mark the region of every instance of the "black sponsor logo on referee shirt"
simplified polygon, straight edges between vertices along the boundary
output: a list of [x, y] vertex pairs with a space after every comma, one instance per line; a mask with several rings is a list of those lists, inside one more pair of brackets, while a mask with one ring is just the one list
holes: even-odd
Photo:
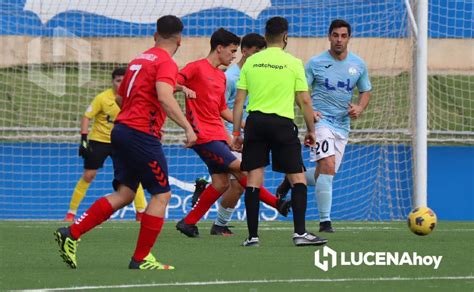
[[254, 68], [267, 68], [280, 70], [288, 68], [287, 67], [287, 65], [278, 65], [266, 63], [258, 63], [253, 65]]

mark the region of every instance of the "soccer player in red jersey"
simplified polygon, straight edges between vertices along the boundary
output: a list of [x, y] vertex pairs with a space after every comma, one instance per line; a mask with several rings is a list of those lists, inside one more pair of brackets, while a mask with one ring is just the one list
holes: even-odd
[[161, 135], [160, 131], [166, 119], [167, 115], [185, 131], [186, 138], [185, 147], [191, 147], [197, 138], [191, 126], [186, 119], [173, 95], [178, 72], [178, 68], [172, 57], [180, 46], [183, 24], [177, 16], [168, 15], [157, 19], [157, 31], [154, 36], [155, 46], [138, 56], [130, 63], [118, 92], [122, 109], [117, 118], [111, 136], [113, 152], [114, 176], [113, 186], [116, 191], [110, 195], [99, 199], [78, 219], [71, 226], [60, 228], [54, 234], [59, 245], [61, 257], [72, 268], [77, 268], [76, 252], [77, 242], [81, 236], [108, 219], [115, 211], [133, 202], [139, 181], [152, 196], [143, 216], [135, 251], [129, 265], [129, 269], [152, 270], [161, 270], [174, 269], [174, 267], [162, 264], [156, 260], [150, 252], [163, 226], [166, 208], [171, 196], [168, 178], [168, 167], [160, 142]]
[[[221, 118], [232, 122], [232, 113], [227, 107], [225, 98], [226, 82], [225, 74], [218, 67], [222, 65], [227, 66], [235, 59], [235, 54], [240, 43], [240, 37], [220, 27], [211, 37], [211, 51], [206, 58], [187, 64], [180, 72], [178, 76], [178, 83], [186, 96], [186, 117], [191, 124], [198, 138], [196, 144], [192, 148], [206, 164], [213, 182], [205, 189], [189, 214], [175, 225], [177, 229], [189, 237], [195, 237], [199, 235], [196, 224], [215, 202], [230, 186], [229, 174], [234, 175], [242, 187], [246, 187], [246, 176], [240, 171], [240, 160], [232, 153], [228, 143], [228, 135]], [[279, 200], [263, 187], [260, 193], [260, 199], [267, 204], [277, 209], [281, 212], [287, 211], [290, 205], [289, 201]]]

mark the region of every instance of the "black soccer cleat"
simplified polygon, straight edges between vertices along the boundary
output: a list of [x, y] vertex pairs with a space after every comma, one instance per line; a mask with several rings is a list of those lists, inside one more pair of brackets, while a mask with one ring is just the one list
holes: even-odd
[[182, 220], [177, 223], [176, 228], [178, 230], [182, 233], [191, 238], [198, 237], [199, 235], [198, 227], [196, 225], [186, 224], [183, 218]]
[[277, 202], [277, 209], [280, 214], [285, 217], [287, 217], [290, 211], [291, 205], [291, 200], [286, 200], [283, 198], [279, 198]]
[[221, 226], [217, 225], [214, 223], [211, 228], [210, 233], [212, 235], [230, 236], [234, 235], [234, 234], [229, 228], [229, 226]]
[[319, 227], [319, 232], [334, 233], [335, 233], [335, 230], [332, 228], [331, 221], [324, 221], [319, 223], [320, 229]]
[[285, 176], [283, 180], [276, 190], [276, 194], [277, 198], [282, 199], [284, 199], [287, 195], [290, 189], [291, 189], [291, 185], [286, 176]]
[[328, 241], [327, 239], [321, 238], [311, 233], [305, 232], [307, 233], [302, 234], [294, 233], [293, 237], [293, 241], [294, 245], [299, 247], [302, 246], [317, 246], [326, 244]]
[[250, 238], [246, 238], [244, 242], [240, 245], [242, 246], [247, 247], [258, 247], [259, 245], [259, 237], [248, 237]]
[[194, 207], [203, 191], [205, 190], [208, 183], [208, 181], [203, 178], [199, 178], [195, 180], [195, 190], [193, 194], [191, 203], [191, 207]]

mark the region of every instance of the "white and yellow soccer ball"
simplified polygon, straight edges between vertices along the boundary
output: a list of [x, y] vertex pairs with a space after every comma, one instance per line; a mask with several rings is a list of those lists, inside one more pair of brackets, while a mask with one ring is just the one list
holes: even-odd
[[424, 236], [430, 234], [437, 225], [437, 219], [436, 215], [430, 208], [426, 207], [420, 207], [412, 210], [408, 216], [407, 224], [411, 231], [417, 235]]

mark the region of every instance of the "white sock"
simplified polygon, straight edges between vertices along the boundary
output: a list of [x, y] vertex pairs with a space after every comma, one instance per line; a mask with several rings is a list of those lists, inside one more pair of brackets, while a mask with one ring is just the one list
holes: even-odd
[[222, 226], [227, 226], [227, 225], [230, 221], [233, 213], [235, 209], [233, 208], [226, 208], [222, 207], [221, 203], [219, 201], [218, 208], [218, 212], [217, 217], [215, 221], [215, 225]]

